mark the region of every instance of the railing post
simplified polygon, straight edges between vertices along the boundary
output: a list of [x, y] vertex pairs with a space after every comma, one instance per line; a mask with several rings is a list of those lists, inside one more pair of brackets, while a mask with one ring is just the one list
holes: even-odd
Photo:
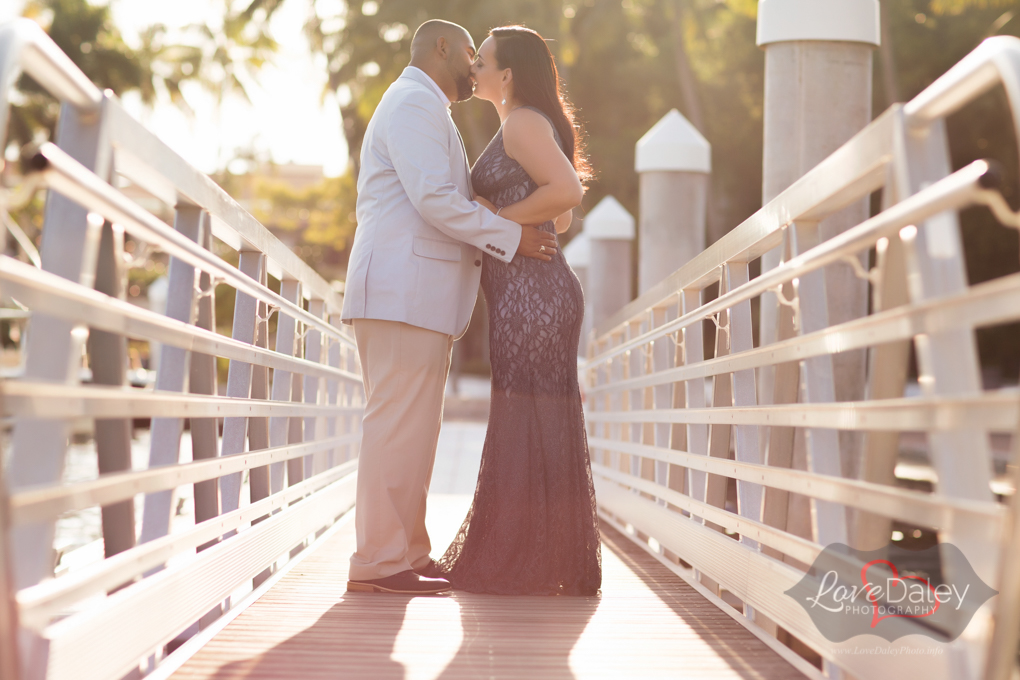
[[[121, 387], [127, 385], [127, 337], [90, 328], [88, 347], [93, 384], [110, 385]], [[130, 418], [95, 419], [94, 436], [100, 475], [129, 470], [132, 466], [131, 454], [132, 422]], [[107, 222], [102, 229], [95, 284], [97, 290], [117, 299], [124, 299], [127, 277], [123, 254], [124, 232], [121, 227]], [[124, 501], [101, 508], [104, 554], [108, 557], [135, 546], [135, 514], [133, 501]]]
[[[318, 329], [309, 327], [305, 335], [305, 359], [317, 363], [324, 363], [323, 334]], [[304, 402], [310, 404], [318, 404], [325, 393], [323, 389], [323, 379], [318, 376], [304, 375]], [[309, 416], [304, 419], [304, 429], [305, 441], [316, 441], [326, 431], [324, 418], [320, 416]], [[305, 476], [310, 477], [327, 469], [328, 452], [321, 452], [305, 457]], [[324, 300], [312, 298], [309, 302], [309, 312], [319, 318], [326, 319], [326, 305]]]
[[[879, 43], [879, 0], [831, 0], [825, 3], [803, 2], [799, 0], [763, 0], [759, 3], [757, 43], [765, 49], [764, 143], [763, 156], [763, 202], [769, 202], [871, 121], [872, 93], [872, 51]], [[838, 323], [862, 316], [867, 312], [867, 282], [858, 279], [849, 264], [828, 266], [825, 278], [830, 292], [826, 301], [830, 322]], [[864, 395], [865, 351], [845, 352], [834, 359], [838, 400], [858, 400]], [[864, 198], [818, 224], [819, 236], [823, 241], [868, 218], [868, 202]], [[774, 292], [761, 296], [760, 344], [770, 344], [777, 340], [779, 305]], [[843, 455], [843, 475], [856, 476], [856, 435], [845, 431], [839, 437]], [[759, 370], [758, 403], [770, 404], [773, 395], [774, 369]], [[762, 255], [762, 272], [776, 267], [781, 259], [779, 248]]]
[[709, 175], [711, 171], [711, 146], [695, 127], [674, 108], [653, 126], [636, 144], [635, 169], [640, 175], [638, 294], [642, 294], [664, 279], [703, 250], [706, 244], [706, 218]]
[[[278, 316], [275, 351], [286, 356], [295, 356], [299, 345], [297, 323], [295, 318], [281, 310]], [[277, 447], [300, 442], [300, 436], [295, 438], [293, 423], [297, 422], [298, 436], [300, 432], [300, 419], [283, 416], [270, 417], [270, 446]], [[271, 492], [276, 493], [284, 488], [284, 465], [286, 465], [286, 479], [288, 487], [303, 479], [303, 464], [301, 459], [293, 459], [283, 463], [274, 463], [271, 467]], [[274, 401], [292, 401], [293, 381], [292, 372], [276, 369], [273, 374], [271, 398]], [[282, 279], [280, 296], [288, 301], [300, 305], [302, 298], [301, 285], [299, 281], [292, 279]]]
[[[238, 290], [236, 294], [232, 330], [232, 338], [253, 345], [256, 339], [258, 308], [258, 300]], [[248, 429], [248, 417], [232, 417], [224, 419], [220, 456], [243, 452]], [[228, 370], [227, 397], [246, 399], [251, 398], [252, 376], [252, 364], [231, 359]], [[220, 513], [225, 513], [238, 509], [243, 476], [238, 472], [220, 478]], [[261, 252], [253, 250], [242, 250], [239, 254], [238, 270], [257, 281], [263, 281], [267, 257]]]
[[[347, 406], [340, 393], [340, 385], [341, 381], [335, 378], [326, 379], [326, 403], [337, 408]], [[327, 338], [327, 364], [334, 368], [341, 368], [341, 360], [342, 342], [334, 338]], [[343, 429], [343, 434], [347, 434], [347, 417], [342, 419], [335, 414], [326, 418], [326, 437], [334, 438], [340, 435]], [[327, 456], [327, 468], [332, 468], [340, 463], [339, 448], [329, 449]], [[342, 321], [341, 314], [328, 314], [328, 321], [330, 325], [338, 329], [342, 327]]]
[[[218, 419], [214, 417], [189, 419], [191, 434], [193, 460], [211, 459], [218, 455]], [[192, 352], [190, 363], [189, 380], [189, 393], [214, 396], [217, 392], [216, 356]], [[206, 330], [215, 331], [215, 281], [208, 272], [202, 272], [198, 278], [198, 298], [196, 309], [195, 326]], [[197, 482], [194, 486], [194, 508], [196, 524], [217, 516], [219, 512], [219, 492], [217, 479]], [[213, 241], [210, 216], [206, 213], [203, 220], [199, 243], [207, 250], [211, 250]]]
[[[912, 303], [918, 303], [966, 291], [968, 284], [959, 216], [955, 211], [947, 211], [930, 218], [916, 227], [901, 230], [907, 289]], [[929, 457], [937, 475], [936, 489], [947, 497], [986, 501], [995, 500], [990, 487], [994, 468], [988, 430], [971, 427], [961, 427], [956, 429], [928, 432]], [[980, 394], [983, 390], [976, 335], [972, 327], [954, 327], [924, 335], [923, 341], [915, 340], [919, 385], [924, 396], [950, 397]], [[924, 127], [910, 127], [900, 113], [897, 121], [895, 158], [889, 191], [900, 201], [952, 172], [944, 120], [940, 119]], [[1000, 536], [991, 523], [970, 518], [961, 518], [939, 533], [939, 543], [954, 545], [962, 551], [979, 577], [989, 584], [998, 583], [1002, 575], [999, 571]], [[977, 612], [956, 643], [964, 649], [967, 658], [957, 661], [968, 665], [968, 676], [976, 676], [986, 659], [985, 642], [992, 633], [992, 606], [986, 602]], [[947, 566], [942, 575], [948, 581], [955, 578]]]
[[585, 229], [591, 242], [591, 262], [588, 274], [592, 314], [592, 324], [596, 327], [632, 300], [632, 265], [631, 248], [635, 233], [635, 223], [633, 218], [615, 198], [607, 196], [592, 209], [585, 221]]
[[589, 235], [586, 230], [581, 230], [562, 250], [567, 263], [578, 277], [585, 299], [584, 316], [579, 340], [578, 355], [585, 356], [585, 348], [592, 326], [592, 317], [589, 274], [591, 259], [591, 243]]
[[[47, 196], [41, 251], [43, 269], [90, 288], [94, 286], [103, 221], [72, 200], [50, 190]], [[13, 431], [8, 477], [11, 490], [60, 481], [63, 473], [70, 430], [70, 421], [38, 418], [18, 419]], [[35, 314], [29, 325], [25, 345], [25, 379], [78, 385], [83, 349], [88, 337], [87, 327], [43, 314]], [[66, 103], [61, 110], [57, 135], [58, 146], [101, 178], [109, 179], [112, 168], [112, 150], [102, 111], [83, 113]], [[52, 574], [54, 567], [53, 541], [55, 523], [51, 520], [12, 527], [15, 587], [19, 589], [36, 583]]]
[[[168, 269], [168, 282], [166, 308], [162, 311], [167, 317], [190, 324], [194, 320], [195, 282], [195, 270], [193, 266], [177, 258], [171, 258]], [[178, 464], [180, 457], [180, 444], [183, 427], [183, 418], [152, 418], [150, 429], [151, 438], [148, 468]], [[141, 543], [147, 542], [169, 534], [172, 517], [172, 490], [146, 494], [142, 522]], [[189, 371], [189, 351], [163, 344], [159, 349], [160, 353], [155, 389], [163, 391], [182, 392], [185, 387], [185, 377]], [[204, 211], [195, 206], [179, 206], [176, 211], [175, 224], [177, 230], [196, 242], [200, 241]]]

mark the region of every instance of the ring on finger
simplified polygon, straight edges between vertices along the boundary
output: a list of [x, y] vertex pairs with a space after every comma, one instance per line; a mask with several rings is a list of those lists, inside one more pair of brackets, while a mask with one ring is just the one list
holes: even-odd
[[544, 253], [546, 252], [546, 248], [543, 244], [539, 249], [539, 252]]

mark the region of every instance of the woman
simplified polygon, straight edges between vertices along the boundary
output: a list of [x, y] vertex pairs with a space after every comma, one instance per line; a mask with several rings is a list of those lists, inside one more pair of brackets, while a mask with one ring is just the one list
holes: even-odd
[[[516, 256], [509, 264], [488, 256], [483, 259], [482, 284], [489, 316], [492, 393], [489, 421], [474, 502], [455, 540], [439, 562], [437, 570], [459, 590], [505, 594], [596, 595], [601, 585], [600, 539], [577, 373], [576, 354], [583, 313], [582, 288], [558, 248], [544, 261]], [[508, 219], [558, 233], [570, 226], [570, 210], [580, 203], [589, 173], [569, 104], [561, 94], [555, 62], [542, 37], [532, 30], [516, 26], [494, 29], [479, 48], [474, 68], [475, 96], [494, 103], [503, 125], [473, 167], [472, 182], [478, 200]]]

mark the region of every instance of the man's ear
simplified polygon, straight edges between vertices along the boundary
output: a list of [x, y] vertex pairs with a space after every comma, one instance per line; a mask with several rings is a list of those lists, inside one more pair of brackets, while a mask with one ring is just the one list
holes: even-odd
[[447, 39], [443, 36], [441, 36], [437, 39], [436, 48], [438, 52], [444, 59], [448, 57], [449, 51], [449, 45]]

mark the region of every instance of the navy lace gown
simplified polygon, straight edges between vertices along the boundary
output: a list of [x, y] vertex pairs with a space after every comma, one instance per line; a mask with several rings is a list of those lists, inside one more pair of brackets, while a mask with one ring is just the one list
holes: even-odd
[[[457, 589], [483, 593], [533, 595], [543, 594], [596, 595], [601, 585], [600, 534], [577, 373], [577, 349], [583, 313], [583, 298], [579, 282], [558, 249], [550, 263], [517, 255], [509, 264], [485, 254], [481, 282], [488, 310], [492, 387], [490, 411], [479, 476], [472, 506], [454, 542], [438, 562], [439, 570]], [[537, 185], [518, 163], [506, 155], [500, 129], [471, 171], [474, 190], [500, 208], [519, 201], [536, 191]], [[555, 234], [551, 220], [539, 228]]]

